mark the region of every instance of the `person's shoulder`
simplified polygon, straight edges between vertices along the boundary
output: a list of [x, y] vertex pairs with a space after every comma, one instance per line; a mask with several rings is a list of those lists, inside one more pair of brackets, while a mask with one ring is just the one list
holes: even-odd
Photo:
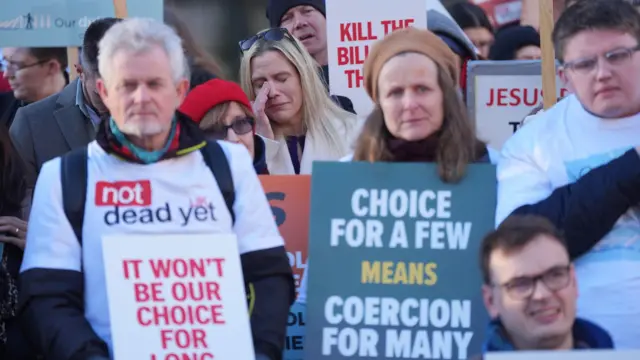
[[53, 113], [56, 108], [60, 93], [56, 93], [48, 97], [22, 107], [17, 112], [14, 121], [26, 121], [25, 118], [31, 122], [46, 123], [50, 123]]
[[250, 154], [244, 145], [234, 143], [222, 140], [216, 140], [217, 144], [221, 147], [226, 157], [232, 174], [235, 179], [239, 179], [248, 173], [255, 172]]
[[353, 161], [353, 157], [354, 155], [353, 153], [348, 155], [344, 157], [338, 160], [341, 162], [349, 162]]
[[552, 141], [554, 137], [558, 136], [562, 133], [561, 128], [564, 123], [564, 118], [568, 109], [572, 101], [576, 101], [574, 95], [570, 95], [554, 105], [554, 106], [548, 109], [526, 117], [519, 128], [503, 145], [502, 152], [509, 151], [521, 151], [525, 149], [534, 147], [541, 142], [545, 142]]
[[37, 184], [45, 182], [50, 184], [53, 181], [60, 178], [61, 170], [61, 156], [59, 156], [44, 162], [38, 174]]
[[235, 160], [239, 158], [245, 157], [242, 155], [249, 155], [248, 151], [244, 145], [234, 143], [227, 141], [221, 140], [217, 140], [217, 142], [222, 149], [228, 161], [231, 163]]

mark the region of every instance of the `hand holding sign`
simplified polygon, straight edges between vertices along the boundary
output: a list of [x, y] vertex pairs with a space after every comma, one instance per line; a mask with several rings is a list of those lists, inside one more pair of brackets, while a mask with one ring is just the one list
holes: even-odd
[[256, 129], [258, 134], [266, 138], [271, 139], [275, 139], [275, 137], [268, 118], [265, 112], [265, 106], [268, 99], [268, 95], [271, 89], [269, 83], [265, 82], [260, 89], [254, 102], [252, 103], [253, 111], [256, 117]]

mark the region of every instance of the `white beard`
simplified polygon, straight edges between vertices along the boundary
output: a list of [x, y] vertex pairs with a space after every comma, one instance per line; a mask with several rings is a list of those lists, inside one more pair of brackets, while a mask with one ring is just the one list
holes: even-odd
[[119, 130], [123, 133], [127, 135], [138, 137], [143, 137], [154, 136], [160, 134], [165, 131], [167, 127], [159, 123], [155, 122], [148, 122], [128, 122], [119, 127]]

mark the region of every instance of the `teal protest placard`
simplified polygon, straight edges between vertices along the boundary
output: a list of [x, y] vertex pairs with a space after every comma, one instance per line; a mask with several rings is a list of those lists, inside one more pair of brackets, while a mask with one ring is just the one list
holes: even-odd
[[[3, 1], [2, 8], [0, 12], [0, 47], [60, 47], [81, 46], [83, 36], [86, 29], [92, 21], [101, 18], [115, 16], [114, 2], [110, 0], [22, 0], [18, 1]], [[126, 4], [129, 17], [145, 17], [163, 20], [163, 0], [127, 0]]]
[[304, 359], [464, 359], [480, 351], [488, 316], [481, 300], [481, 276], [478, 264], [479, 245], [483, 236], [494, 228], [496, 197], [495, 166], [487, 164], [468, 166], [466, 178], [456, 185], [440, 182], [435, 164], [364, 163], [330, 163], [315, 162], [312, 175], [309, 256], [313, 265], [308, 268], [307, 326]]

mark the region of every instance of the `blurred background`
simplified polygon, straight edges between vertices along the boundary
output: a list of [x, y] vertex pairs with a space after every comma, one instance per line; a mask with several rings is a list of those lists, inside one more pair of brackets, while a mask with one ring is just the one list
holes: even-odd
[[[225, 78], [237, 80], [240, 53], [237, 45], [239, 41], [267, 27], [268, 23], [265, 15], [267, 0], [165, 0], [165, 7], [173, 10], [188, 27], [196, 41], [208, 51], [219, 63], [223, 70]], [[516, 4], [519, 10], [520, 0], [473, 0], [472, 2], [489, 9], [487, 12], [489, 16], [500, 8], [511, 7]], [[442, 0], [443, 5], [448, 6], [457, 2], [466, 2], [471, 0]]]

